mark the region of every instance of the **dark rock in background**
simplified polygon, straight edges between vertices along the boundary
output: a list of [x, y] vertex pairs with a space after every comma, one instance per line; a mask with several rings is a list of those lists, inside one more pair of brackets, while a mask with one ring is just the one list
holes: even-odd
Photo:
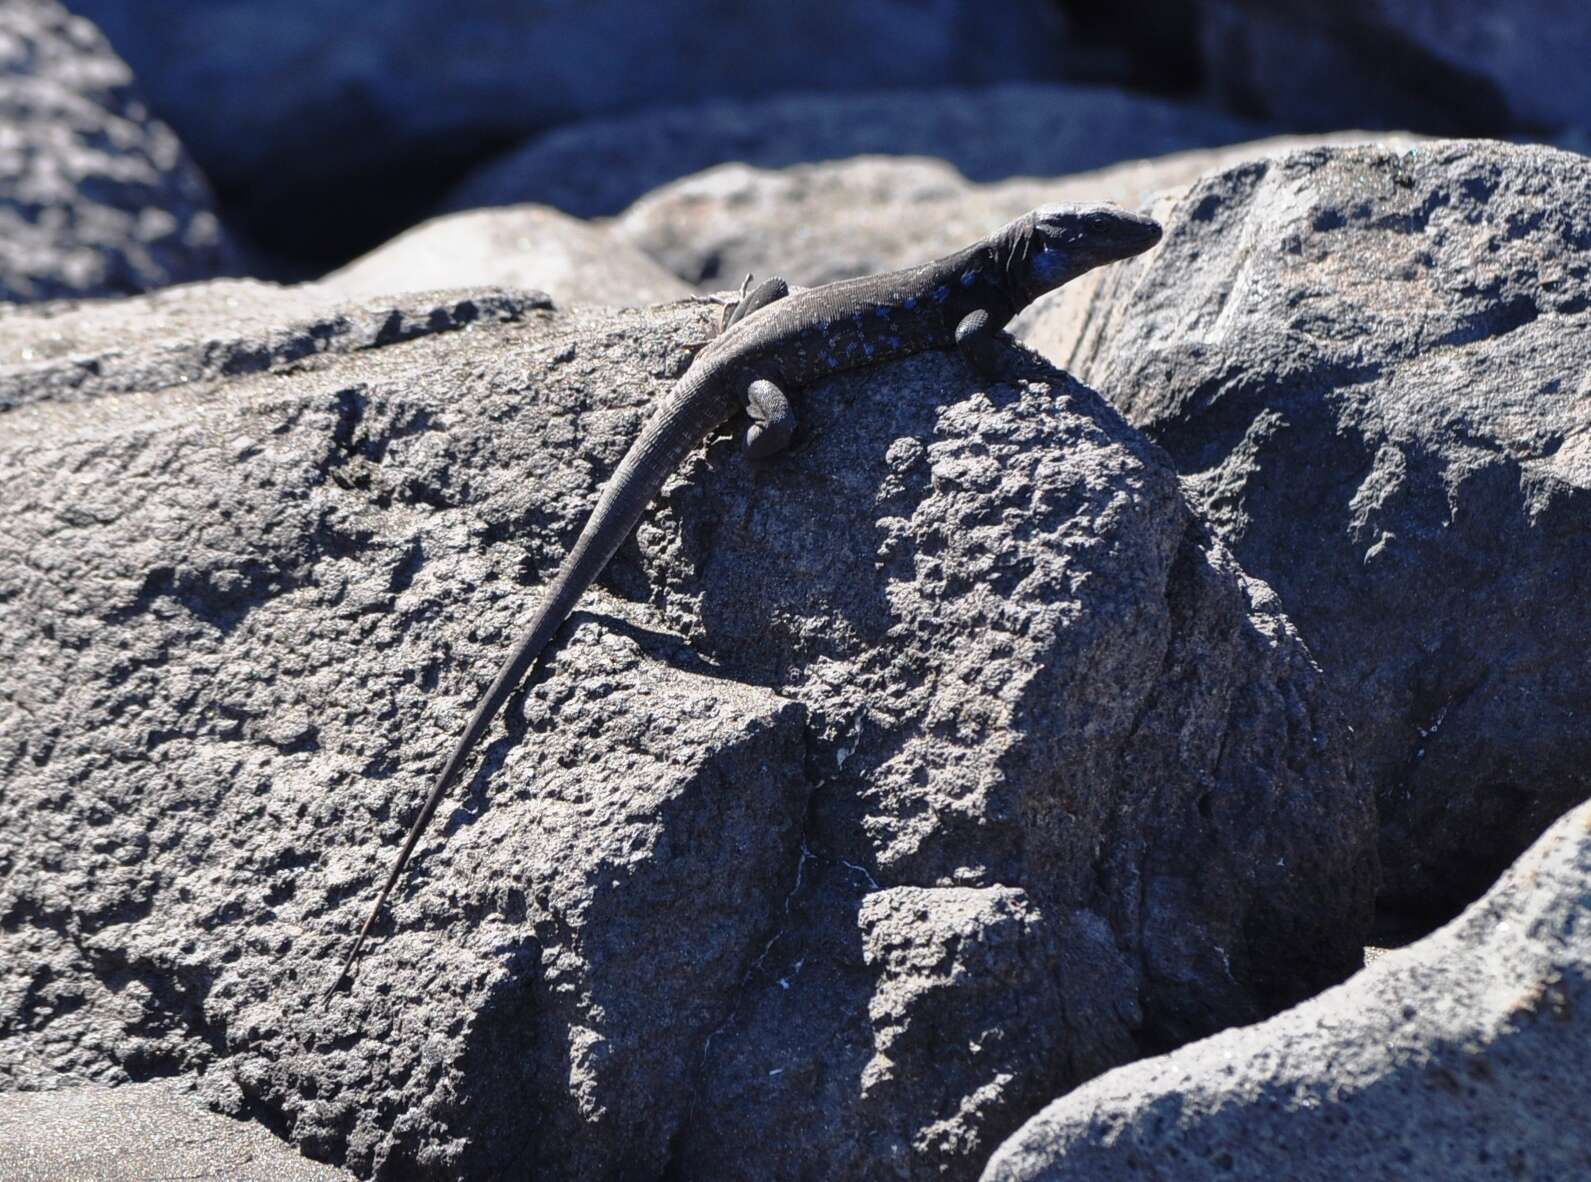
[[874, 154], [935, 156], [977, 182], [1024, 175], [1050, 176], [1097, 168], [1126, 159], [1253, 139], [1264, 127], [1213, 111], [1098, 87], [1003, 85], [974, 90], [943, 86], [934, 89], [850, 95], [804, 94], [757, 101], [739, 99], [586, 122], [549, 133], [473, 174], [447, 200], [453, 209], [536, 200], [584, 216], [615, 214], [659, 185], [728, 161], [764, 168]]
[[1452, 134], [1546, 133], [1568, 128], [1591, 129], [1591, 6], [1580, 0], [1388, 0], [1197, 0], [1206, 89], [1226, 107], [1258, 117], [1278, 119], [1293, 127], [1327, 128], [1348, 125], [1407, 125], [1416, 130]]
[[1002, 1146], [983, 1175], [983, 1182], [1144, 1182], [1174, 1177], [1187, 1182], [1332, 1182], [1347, 1178], [1378, 1182], [1441, 1178], [1459, 1181], [1591, 1178], [1591, 1141], [1585, 1136], [1591, 1016], [1591, 805], [1581, 805], [1557, 822], [1484, 897], [1455, 922], [1420, 943], [1382, 958], [1346, 983], [1262, 1025], [1227, 1032], [1165, 1056], [1119, 1069], [1053, 1103]]
[[1167, 237], [1154, 254], [1102, 273], [1068, 362], [1169, 451], [1196, 502], [1247, 568], [1269, 580], [1338, 691], [1379, 794], [1386, 903], [1419, 916], [1444, 917], [1475, 897], [1564, 809], [1591, 794], [1591, 669], [1583, 658], [1591, 610], [1580, 590], [1591, 583], [1591, 159], [1554, 150], [1475, 142], [1432, 142], [1410, 150], [1316, 149], [1205, 178], [1163, 209]]
[[1069, 75], [1186, 99], [1199, 96], [1237, 114], [1277, 122], [1290, 131], [1332, 130], [1344, 127], [1407, 128], [1427, 134], [1550, 137], [1582, 144], [1591, 132], [1591, 9], [1579, 0], [1161, 0], [1124, 0], [1106, 5], [1087, 0], [1059, 0], [1071, 24]]
[[[681, 104], [718, 96], [751, 102], [781, 91], [965, 85], [1053, 77], [1064, 33], [1058, 13], [1044, 0], [1002, 3], [997, 20], [978, 0], [817, 0], [799, 4], [725, 6], [712, 0], [584, 0], [460, 0], [446, 5], [423, 0], [272, 0], [73, 0], [74, 9], [97, 22], [148, 88], [157, 110], [174, 126], [245, 227], [276, 253], [341, 261], [416, 222], [469, 163], [556, 125], [599, 113]], [[602, 166], [624, 172], [628, 155], [648, 148], [633, 142]], [[499, 203], [545, 199], [526, 193]]]
[[449, 802], [348, 994], [317, 1004], [435, 765], [650, 404], [718, 313], [707, 301], [642, 312], [551, 312], [543, 301], [493, 291], [323, 307], [325, 290], [219, 284], [114, 304], [18, 311], [1, 320], [10, 350], [34, 352], [0, 444], [9, 529], [0, 539], [0, 1024], [0, 1079], [10, 1088], [195, 1073], [214, 1107], [263, 1120], [312, 1154], [396, 1177], [871, 1176], [886, 1162], [912, 1176], [973, 1177], [990, 1151], [1046, 1098], [1129, 1057], [1275, 1011], [1355, 968], [1374, 887], [1373, 818], [1319, 675], [1265, 586], [1246, 577], [1189, 513], [1166, 461], [1096, 396], [1031, 358], [1011, 383], [977, 389], [959, 359], [930, 354], [806, 390], [795, 451], [755, 467], [726, 438], [696, 454], [616, 561], [592, 594], [493, 736], [471, 789]]
[[227, 273], [237, 265], [212, 208], [209, 192], [169, 128], [151, 116], [130, 72], [87, 21], [72, 16], [51, 0], [9, 0], [0, 7], [0, 301], [32, 301], [74, 296], [115, 296]]

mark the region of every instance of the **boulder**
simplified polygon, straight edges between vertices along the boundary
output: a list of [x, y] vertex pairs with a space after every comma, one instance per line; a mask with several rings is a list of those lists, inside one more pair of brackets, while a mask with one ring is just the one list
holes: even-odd
[[687, 286], [634, 247], [605, 230], [545, 207], [527, 205], [471, 211], [431, 219], [322, 279], [321, 285], [344, 297], [378, 296], [465, 287], [504, 287], [545, 291], [562, 303], [634, 306], [665, 302], [691, 294]]
[[615, 221], [621, 236], [685, 281], [711, 291], [738, 281], [747, 272], [782, 275], [794, 284], [813, 285], [907, 266], [948, 252], [1039, 205], [1057, 202], [1108, 202], [1137, 209], [1159, 191], [1188, 184], [1202, 176], [1246, 161], [1320, 143], [1357, 143], [1372, 139], [1408, 144], [1413, 137], [1344, 132], [1316, 137], [1283, 136], [1126, 162], [1072, 175], [973, 183], [942, 159], [872, 156], [772, 169], [737, 163], [724, 164], [664, 186], [639, 199]]
[[[320, 355], [358, 353], [429, 335], [473, 328], [480, 322], [516, 321], [530, 310], [551, 310], [552, 302], [544, 293], [490, 291], [432, 294], [430, 298], [355, 301], [320, 284], [289, 287], [253, 280], [233, 280], [169, 288], [140, 299], [131, 315], [143, 344], [128, 349], [129, 307], [118, 301], [59, 301], [28, 307], [25, 314], [0, 315], [0, 356], [8, 360], [0, 372], [0, 413], [30, 404], [47, 403], [54, 406], [227, 379], [292, 366]], [[27, 420], [24, 416], [8, 420], [11, 427]]]
[[1591, 74], [1584, 66], [1591, 41], [1591, 8], [1572, 0], [1342, 0], [1327, 6], [1300, 0], [1199, 0], [1196, 35], [1211, 96], [1237, 110], [1309, 128], [1391, 123], [1444, 134], [1540, 133], [1568, 127], [1591, 127]]
[[1320, 148], [1242, 166], [1205, 179], [1162, 207], [1166, 238], [1153, 254], [1103, 275], [1082, 317], [1084, 332], [1054, 357], [1103, 389], [1172, 456], [1195, 501], [1243, 564], [1273, 585], [1339, 694], [1379, 798], [1386, 906], [1430, 926], [1477, 896], [1562, 810], [1591, 794], [1591, 671], [1578, 656], [1591, 629], [1591, 604], [1570, 589], [1591, 583], [1591, 274], [1591, 159], [1551, 149], [1448, 140], [1400, 152], [1376, 148]]
[[1261, 1025], [1235, 1030], [1111, 1072], [1050, 1104], [1001, 1147], [983, 1173], [983, 1182], [1143, 1182], [1174, 1178], [1182, 1182], [1267, 1182], [1278, 1177], [1308, 1182], [1353, 1178], [1376, 1182], [1432, 1177], [1467, 1182], [1505, 1178], [1560, 1179], [1591, 1177], [1591, 1142], [1585, 1137], [1586, 1063], [1591, 1047], [1591, 805], [1581, 805], [1552, 826], [1486, 896], [1445, 928], [1410, 947], [1388, 954], [1342, 985]]
[[128, 68], [89, 22], [69, 14], [53, 0], [13, 0], [0, 6], [0, 301], [36, 301], [72, 296], [123, 295], [226, 273], [237, 264], [214, 212], [206, 185], [167, 126], [151, 116]]
[[4, 330], [36, 351], [0, 437], [0, 487], [10, 523], [0, 541], [0, 1031], [0, 1082], [21, 1089], [193, 1073], [212, 1106], [263, 1121], [309, 1153], [370, 1177], [973, 1177], [994, 1147], [1047, 1098], [1117, 1063], [1288, 1006], [1357, 968], [1375, 884], [1373, 815], [1319, 674], [1266, 586], [1247, 577], [1190, 513], [1167, 461], [1094, 393], [1030, 356], [986, 386], [949, 354], [925, 354], [799, 392], [803, 428], [791, 453], [751, 465], [726, 434], [687, 461], [490, 736], [472, 783], [446, 803], [348, 991], [320, 1002], [436, 767], [644, 415], [719, 314], [710, 300], [642, 310], [551, 309], [545, 300], [489, 290], [314, 307], [325, 292], [226, 283], [121, 303], [13, 314]]
[[[975, 0], [813, 0], [800, 4], [726, 6], [713, 0], [587, 0], [578, 4], [549, 0], [461, 0], [444, 6], [422, 0], [276, 0], [268, 4], [211, 0], [73, 0], [74, 9], [95, 20], [148, 86], [154, 106], [177, 130], [242, 222], [274, 252], [343, 260], [413, 224], [471, 163], [528, 137], [587, 116], [691, 103], [716, 97], [741, 101], [783, 91], [969, 85], [1055, 76], [1065, 28], [1045, 0], [1015, 0], [993, 21]], [[628, 173], [634, 143], [598, 165], [597, 172]]]
[[1209, 110], [1103, 87], [1011, 84], [974, 89], [951, 86], [860, 94], [795, 94], [751, 101], [736, 99], [587, 121], [547, 133], [471, 174], [446, 200], [452, 209], [536, 201], [582, 216], [611, 216], [660, 185], [729, 161], [766, 169], [873, 154], [932, 157], [948, 163], [973, 181], [1079, 172], [1126, 160], [1251, 139], [1264, 132], [1261, 125]]

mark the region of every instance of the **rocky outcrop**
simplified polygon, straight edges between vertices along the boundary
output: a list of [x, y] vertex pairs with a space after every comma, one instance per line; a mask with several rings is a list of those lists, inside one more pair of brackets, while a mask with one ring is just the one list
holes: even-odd
[[[551, 128], [595, 115], [782, 92], [969, 85], [1055, 76], [1064, 27], [1046, 0], [1014, 0], [992, 21], [977, 0], [814, 0], [798, 5], [725, 5], [708, 0], [587, 0], [575, 5], [548, 0], [440, 5], [422, 0], [279, 0], [263, 5], [191, 0], [72, 0], [76, 10], [97, 21], [144, 81], [158, 110], [174, 126], [242, 221], [273, 250], [308, 257], [336, 255], [349, 240], [372, 246], [418, 220], [471, 162]], [[640, 143], [626, 143], [618, 155], [590, 164], [598, 173], [625, 172]], [[548, 199], [530, 192], [495, 203]]]
[[121, 295], [223, 274], [236, 265], [215, 214], [206, 187], [169, 128], [151, 116], [129, 70], [89, 22], [70, 15], [53, 0], [13, 0], [0, 7], [0, 301], [33, 301], [75, 296]]
[[1120, 1068], [1054, 1102], [1001, 1147], [983, 1174], [983, 1182], [1144, 1182], [1173, 1178], [1187, 1182], [1361, 1179], [1374, 1182], [1419, 1178], [1474, 1180], [1591, 1177], [1591, 1146], [1584, 1134], [1587, 1081], [1581, 1067], [1591, 1050], [1591, 807], [1581, 805], [1555, 824], [1482, 900], [1446, 928], [1406, 949], [1384, 956], [1347, 983], [1261, 1025], [1229, 1031], [1166, 1056]]
[[349, 993], [318, 1003], [440, 756], [647, 410], [719, 313], [707, 300], [644, 311], [553, 310], [542, 300], [491, 291], [314, 307], [312, 291], [219, 284], [182, 294], [6, 318], [7, 339], [35, 353], [0, 434], [0, 487], [10, 522], [0, 541], [0, 1077], [13, 1088], [194, 1073], [213, 1107], [262, 1119], [309, 1152], [370, 1176], [707, 1177], [972, 1177], [995, 1146], [1046, 1098], [1128, 1058], [1276, 1011], [1354, 969], [1374, 887], [1373, 819], [1318, 673], [1266, 586], [1246, 577], [1189, 512], [1166, 460], [1089, 390], [1031, 358], [985, 388], [951, 355], [925, 355], [804, 390], [797, 447], [771, 463], [748, 465], [726, 436], [688, 461], [495, 731], [471, 787], [446, 805]]
[[471, 211], [432, 219], [320, 280], [320, 285], [345, 297], [384, 296], [452, 288], [490, 286], [545, 291], [560, 303], [638, 306], [678, 299], [691, 293], [687, 286], [630, 244], [603, 229], [544, 207], [526, 205]]
[[1591, 670], [1577, 657], [1591, 628], [1591, 606], [1568, 589], [1591, 583], [1591, 542], [1583, 526], [1591, 506], [1591, 159], [1549, 149], [1444, 141], [1408, 150], [1318, 149], [1230, 170], [1202, 181], [1163, 208], [1167, 237], [1148, 261], [1104, 273], [1084, 316], [1084, 333], [1056, 358], [1104, 390], [1172, 456], [1200, 507], [1247, 568], [1271, 582], [1339, 693], [1379, 795], [1387, 904], [1441, 917], [1474, 898], [1563, 810], [1591, 793]]
[[1163, 190], [1185, 186], [1205, 174], [1305, 146], [1358, 143], [1371, 139], [1407, 144], [1414, 139], [1348, 132], [1316, 137], [1283, 136], [1126, 162], [1072, 175], [973, 182], [939, 159], [871, 156], [773, 170], [732, 162], [664, 186], [639, 199], [616, 220], [615, 228], [627, 240], [687, 282], [714, 291], [748, 273], [782, 275], [795, 284], [813, 285], [907, 266], [947, 253], [1037, 206], [1057, 202], [1108, 202], [1135, 209]]
[[583, 216], [611, 216], [660, 185], [730, 161], [765, 169], [876, 154], [935, 157], [977, 182], [1020, 176], [1052, 176], [1094, 169], [1125, 160], [1253, 139], [1264, 131], [1259, 125], [1220, 113], [1101, 87], [1013, 84], [974, 89], [944, 87], [850, 95], [798, 94], [753, 101], [737, 99], [584, 122], [548, 133], [472, 174], [447, 200], [454, 209], [535, 201]]

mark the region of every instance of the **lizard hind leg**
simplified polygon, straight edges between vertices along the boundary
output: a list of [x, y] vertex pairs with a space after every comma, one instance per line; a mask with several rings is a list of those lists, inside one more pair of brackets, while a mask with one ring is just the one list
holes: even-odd
[[767, 380], [756, 380], [749, 385], [746, 397], [749, 422], [743, 434], [743, 448], [746, 456], [753, 459], [762, 459], [777, 453], [787, 447], [794, 433], [797, 421], [795, 412], [788, 398], [776, 384]]
[[726, 330], [753, 313], [768, 305], [786, 297], [789, 293], [789, 285], [784, 279], [776, 276], [763, 281], [747, 294], [753, 276], [748, 274], [743, 284], [738, 302], [727, 309], [721, 331]]

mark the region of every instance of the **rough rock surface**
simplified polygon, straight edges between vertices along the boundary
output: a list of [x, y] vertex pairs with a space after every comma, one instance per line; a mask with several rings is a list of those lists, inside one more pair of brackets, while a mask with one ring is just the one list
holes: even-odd
[[[373, 215], [405, 205], [417, 215], [447, 187], [467, 162], [552, 127], [595, 114], [732, 97], [738, 101], [782, 91], [977, 84], [1053, 76], [1064, 29], [1046, 0], [1014, 0], [992, 21], [978, 0], [810, 0], [801, 4], [726, 5], [716, 0], [516, 0], [460, 0], [443, 6], [427, 0], [275, 0], [268, 4], [220, 0], [74, 0], [74, 9], [96, 20], [147, 86], [157, 110], [173, 125], [240, 217], [275, 249], [311, 255], [367, 227], [372, 245], [412, 222], [370, 227]], [[598, 170], [627, 167], [622, 156], [604, 161]]]
[[1538, 133], [1568, 126], [1591, 127], [1591, 72], [1584, 67], [1591, 38], [1591, 7], [1577, 0], [1341, 0], [1326, 6], [1306, 0], [1198, 0], [1203, 72], [1215, 96], [1234, 108], [1302, 127], [1327, 127], [1389, 121], [1433, 132], [1475, 134]]
[[1581, 805], [1555, 824], [1481, 901], [1435, 935], [1381, 958], [1345, 984], [1265, 1023], [1220, 1034], [1167, 1055], [1118, 1069], [1054, 1102], [1001, 1147], [982, 1176], [985, 1182], [1210, 1182], [1444, 1179], [1459, 1181], [1591, 1178], [1591, 1142], [1585, 1135], [1587, 1079], [1583, 1066], [1591, 1056], [1591, 805]]
[[0, 1094], [0, 1176], [11, 1182], [249, 1182], [354, 1182], [351, 1174], [331, 1166], [306, 1160], [263, 1128], [208, 1112], [182, 1084], [164, 1080], [118, 1087], [89, 1086], [43, 1092]]
[[212, 209], [208, 190], [169, 128], [150, 115], [128, 69], [89, 22], [70, 15], [53, 0], [9, 0], [0, 7], [0, 301], [22, 301], [127, 294], [224, 273], [234, 265], [231, 251]]
[[1443, 918], [1476, 896], [1564, 809], [1591, 793], [1591, 670], [1580, 657], [1591, 628], [1591, 604], [1573, 590], [1591, 583], [1591, 201], [1591, 159], [1550, 149], [1443, 140], [1401, 154], [1378, 149], [1317, 149], [1208, 177], [1162, 211], [1167, 236], [1155, 253], [1104, 278], [1096, 290], [1086, 331], [1064, 363], [1101, 388], [1170, 453], [1202, 509], [1248, 569], [1270, 581], [1341, 696], [1379, 794], [1387, 902]]
[[1125, 160], [1253, 139], [1264, 131], [1260, 125], [1216, 112], [1099, 87], [1013, 84], [974, 89], [950, 87], [853, 95], [798, 94], [756, 101], [724, 101], [586, 122], [556, 130], [480, 169], [447, 198], [454, 209], [537, 201], [582, 216], [611, 216], [660, 185], [728, 161], [767, 169], [875, 154], [933, 157], [947, 162], [971, 180], [986, 181], [1015, 176], [1051, 176], [1088, 170]]
[[691, 290], [657, 263], [609, 231], [541, 206], [516, 206], [464, 212], [432, 219], [320, 280], [321, 287], [351, 297], [488, 286], [539, 290], [549, 293], [561, 305], [568, 303], [637, 306], [683, 298]]
[[[514, 321], [532, 309], [550, 309], [551, 301], [544, 293], [491, 291], [424, 295], [357, 301], [318, 285], [287, 287], [251, 280], [232, 280], [173, 288], [141, 298], [131, 316], [126, 305], [115, 301], [59, 302], [0, 311], [0, 355], [9, 362], [0, 370], [0, 412], [33, 403], [91, 402], [112, 395], [146, 392], [284, 368], [320, 355], [357, 353], [436, 333], [470, 329], [481, 321]], [[138, 347], [128, 348], [129, 323], [141, 337]]]
[[1109, 202], [1136, 209], [1158, 191], [1183, 186], [1208, 173], [1250, 160], [1320, 143], [1356, 143], [1389, 137], [1346, 132], [1316, 137], [1284, 136], [1133, 161], [1073, 175], [976, 183], [940, 159], [875, 156], [773, 169], [731, 162], [667, 185], [639, 199], [616, 220], [618, 233], [685, 281], [714, 291], [748, 273], [782, 275], [794, 284], [813, 285], [898, 268], [951, 251], [1038, 205], [1056, 202]]
[[[951, 355], [927, 355], [802, 392], [803, 430], [791, 454], [751, 466], [726, 436], [687, 463], [492, 737], [470, 790], [445, 808], [350, 992], [317, 1005], [435, 766], [644, 413], [718, 312], [705, 300], [647, 311], [562, 311], [496, 292], [359, 304], [304, 320], [300, 291], [220, 284], [210, 318], [158, 298], [101, 308], [24, 316], [64, 377], [4, 415], [0, 470], [10, 523], [0, 549], [0, 1081], [26, 1088], [197, 1072], [213, 1106], [262, 1119], [310, 1153], [382, 1176], [599, 1178], [972, 1177], [995, 1146], [1048, 1097], [1109, 1066], [1290, 1004], [1355, 968], [1374, 888], [1374, 821], [1314, 667], [1265, 586], [1246, 578], [1189, 513], [1166, 461], [1094, 394], [1031, 358], [987, 390]], [[253, 300], [251, 351], [234, 340], [239, 292]], [[413, 325], [407, 340], [358, 326]]]

